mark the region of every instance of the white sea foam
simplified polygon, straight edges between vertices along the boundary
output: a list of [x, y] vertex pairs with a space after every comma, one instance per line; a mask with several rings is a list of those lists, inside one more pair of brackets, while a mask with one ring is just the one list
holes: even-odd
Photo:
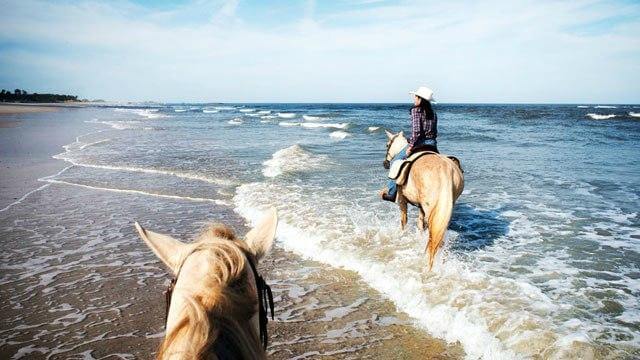
[[301, 123], [301, 126], [307, 128], [328, 128], [343, 129], [347, 128], [349, 124], [347, 123]]
[[260, 117], [263, 119], [273, 119], [278, 117], [274, 115], [273, 115], [265, 115]]
[[579, 105], [576, 107], [581, 108], [589, 108], [589, 106], [583, 105]]
[[216, 109], [211, 109], [205, 108], [201, 111], [204, 113], [217, 113], [220, 111]]
[[595, 108], [599, 108], [612, 109], [617, 108], [617, 106], [605, 105], [599, 105], [595, 106]]
[[173, 176], [181, 178], [206, 182], [223, 186], [232, 186], [236, 184], [232, 181], [209, 177], [195, 173], [181, 171], [147, 168], [131, 166], [124, 166], [88, 163], [79, 161], [75, 159], [67, 152], [52, 156], [55, 158], [63, 160], [75, 166], [100, 169], [119, 171], [135, 172]]
[[111, 140], [109, 139], [103, 139], [94, 142], [88, 143], [83, 144], [78, 147], [78, 150], [82, 150], [88, 147], [97, 145], [108, 142]]
[[233, 119], [228, 121], [228, 124], [237, 125], [242, 124], [243, 122], [241, 118], [235, 118]]
[[292, 113], [280, 112], [276, 115], [282, 118], [286, 118], [288, 119], [293, 118], [297, 115], [294, 113]]
[[47, 178], [42, 180], [50, 183], [61, 184], [73, 186], [96, 190], [113, 192], [135, 194], [169, 199], [190, 201], [199, 202], [209, 202], [214, 203], [218, 205], [230, 205], [229, 203], [223, 200], [217, 199], [202, 198], [198, 197], [180, 196], [167, 194], [153, 193], [139, 190], [102, 187], [88, 185], [75, 183], [51, 178]]
[[240, 109], [239, 111], [243, 113], [248, 113], [256, 111], [254, 110], [256, 109], [246, 108], [244, 109]]
[[120, 112], [126, 112], [135, 114], [145, 118], [150, 119], [161, 118], [168, 117], [168, 115], [159, 113], [159, 109], [139, 109], [121, 108], [117, 108], [113, 111]]
[[313, 154], [307, 151], [297, 144], [277, 151], [272, 155], [272, 158], [264, 162], [263, 175], [267, 177], [275, 177], [285, 173], [305, 171], [321, 168], [327, 164], [327, 158], [323, 156]]
[[174, 108], [174, 112], [178, 112], [178, 113], [182, 112], [186, 112], [187, 110], [188, 109], [180, 108]]
[[87, 123], [97, 123], [107, 125], [117, 130], [154, 130], [154, 127], [145, 126], [139, 121], [103, 121], [95, 119], [91, 120], [84, 121]]
[[307, 121], [317, 121], [321, 119], [319, 116], [303, 115], [303, 119]]
[[278, 125], [286, 127], [297, 126], [298, 126], [302, 123], [296, 122], [292, 122], [282, 121], [278, 123], [280, 124]]
[[[461, 341], [469, 358], [507, 359], [521, 357], [506, 347], [488, 330], [481, 311], [487, 311], [492, 307], [490, 298], [502, 298], [495, 292], [504, 290], [509, 302], [515, 297], [533, 297], [530, 302], [538, 307], [553, 307], [553, 304], [525, 284], [507, 280], [490, 280], [486, 275], [469, 271], [464, 264], [451, 257], [432, 274], [423, 273], [424, 265], [420, 243], [408, 236], [407, 240], [416, 245], [409, 249], [405, 246], [394, 254], [392, 250], [381, 262], [373, 252], [393, 232], [388, 225], [361, 229], [354, 234], [343, 227], [350, 223], [359, 224], [361, 219], [352, 216], [355, 210], [342, 207], [339, 202], [331, 202], [330, 224], [326, 223], [327, 217], [318, 217], [320, 212], [326, 213], [327, 209], [317, 207], [311, 198], [301, 199], [298, 192], [291, 193], [291, 188], [274, 188], [266, 184], [256, 183], [240, 186], [234, 198], [237, 211], [253, 223], [261, 217], [260, 203], [276, 205], [280, 214], [278, 230], [278, 241], [286, 249], [335, 267], [348, 269], [357, 272], [363, 280], [392, 300], [400, 309], [419, 321], [420, 325], [435, 335], [452, 342]], [[515, 310], [503, 326], [527, 326], [527, 314]], [[274, 199], [275, 203], [265, 199], [266, 194], [272, 194], [277, 190], [283, 198], [296, 199], [289, 208], [282, 206], [282, 199]], [[361, 237], [367, 234], [369, 246], [363, 249], [350, 242]], [[486, 302], [475, 299], [472, 295], [476, 289], [485, 289]], [[527, 338], [516, 343], [529, 342]], [[434, 304], [434, 298], [442, 300]]]
[[585, 115], [596, 120], [602, 120], [614, 118], [617, 116], [614, 114], [608, 114], [606, 115], [593, 113], [589, 113]]
[[46, 184], [39, 187], [28, 192], [18, 199], [1, 209], [0, 208], [0, 212], [4, 212], [12, 207], [21, 203], [28, 197], [32, 194], [44, 189], [50, 185]]
[[231, 106], [215, 106], [214, 109], [223, 111], [232, 110], [236, 108], [232, 106]]
[[629, 112], [628, 115], [632, 117], [640, 117], [640, 113], [633, 112]]
[[334, 139], [342, 140], [346, 138], [347, 137], [352, 136], [348, 133], [343, 131], [335, 131], [331, 133], [330, 132], [330, 137]]
[[369, 128], [368, 126], [368, 131], [370, 132], [374, 132], [380, 129], [380, 127], [378, 126], [370, 126]]
[[262, 110], [258, 111], [258, 114], [264, 115], [266, 114], [270, 114], [271, 112], [271, 110]]

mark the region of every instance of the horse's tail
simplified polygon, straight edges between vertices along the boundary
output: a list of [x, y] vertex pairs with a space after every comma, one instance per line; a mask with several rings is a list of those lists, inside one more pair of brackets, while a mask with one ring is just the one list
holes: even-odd
[[434, 204], [429, 214], [428, 221], [429, 237], [429, 241], [425, 250], [429, 252], [429, 270], [431, 270], [436, 253], [441, 245], [448, 227], [451, 218], [454, 200], [453, 197], [453, 185], [451, 177], [446, 177], [446, 179], [442, 185]]

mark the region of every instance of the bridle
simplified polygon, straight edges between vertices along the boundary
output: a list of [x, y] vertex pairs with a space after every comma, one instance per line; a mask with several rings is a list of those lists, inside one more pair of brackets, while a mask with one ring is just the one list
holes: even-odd
[[398, 136], [400, 136], [401, 133], [397, 133], [392, 137], [390, 138], [388, 143], [386, 147], [386, 152], [385, 159], [383, 163], [384, 168], [387, 169], [390, 167], [390, 160], [391, 162], [389, 151], [392, 145]]
[[[268, 322], [267, 308], [270, 309], [272, 321], [274, 318], [274, 305], [272, 291], [270, 287], [259, 274], [255, 264], [251, 256], [246, 253], [244, 253], [253, 273], [256, 285], [258, 296], [259, 322], [260, 340], [265, 350], [267, 348], [268, 340], [267, 324]], [[165, 329], [167, 323], [173, 291], [183, 265], [187, 258], [200, 249], [196, 249], [190, 253], [185, 257], [176, 274], [171, 280], [165, 292]]]

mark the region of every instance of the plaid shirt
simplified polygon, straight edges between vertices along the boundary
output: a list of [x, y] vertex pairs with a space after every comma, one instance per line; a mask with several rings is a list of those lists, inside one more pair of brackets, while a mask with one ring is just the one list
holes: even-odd
[[415, 107], [411, 109], [412, 131], [412, 135], [409, 144], [412, 149], [418, 141], [426, 139], [435, 139], [437, 135], [437, 116], [434, 111], [434, 115], [433, 119], [427, 119], [426, 113], [419, 107]]

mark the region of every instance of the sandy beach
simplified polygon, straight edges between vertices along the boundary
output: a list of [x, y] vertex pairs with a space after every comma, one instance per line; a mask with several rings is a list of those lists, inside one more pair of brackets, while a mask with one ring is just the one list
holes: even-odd
[[63, 103], [6, 103], [0, 102], [0, 115], [12, 115], [30, 113], [36, 113], [51, 112], [58, 111], [65, 108], [77, 108], [84, 107], [88, 105], [88, 103], [75, 102]]
[[[0, 358], [25, 357], [31, 358], [111, 357], [151, 359], [163, 335], [164, 290], [169, 278], [166, 270], [138, 238], [131, 224], [135, 218], [153, 230], [168, 232], [177, 230], [182, 238], [189, 239], [204, 221], [213, 220], [230, 224], [240, 235], [246, 232], [245, 220], [227, 207], [187, 203], [42, 182], [37, 179], [59, 172], [70, 164], [50, 157], [64, 151], [63, 146], [74, 143], [78, 137], [96, 130], [96, 124], [85, 122], [105, 110], [84, 110], [37, 114], [30, 113], [14, 114], [19, 126], [0, 129], [2, 184], [0, 226], [2, 265], [7, 271], [2, 277], [0, 313], [2, 317]], [[261, 272], [273, 288], [276, 308], [276, 320], [269, 323], [269, 357], [276, 359], [306, 358], [457, 359], [465, 355], [460, 346], [435, 339], [416, 327], [411, 319], [350, 271], [337, 270], [321, 263], [305, 259], [277, 246], [260, 265]], [[148, 208], [164, 209], [148, 214]], [[56, 211], [47, 210], [52, 204]]]

